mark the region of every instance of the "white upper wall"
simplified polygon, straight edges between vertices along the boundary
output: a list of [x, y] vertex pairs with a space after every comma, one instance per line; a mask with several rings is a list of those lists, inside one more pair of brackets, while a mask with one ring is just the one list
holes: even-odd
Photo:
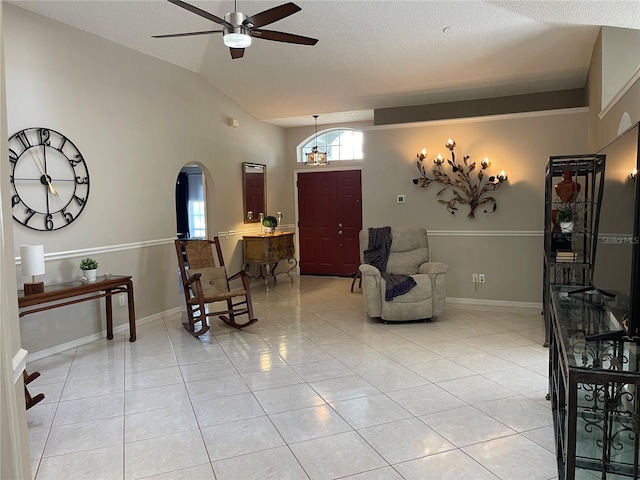
[[602, 32], [602, 87], [601, 110], [606, 110], [610, 105], [618, 100], [621, 93], [632, 84], [640, 78], [640, 30], [636, 30], [608, 27], [603, 27]]
[[[278, 173], [284, 157], [284, 129], [258, 121], [199, 75], [168, 63], [4, 3], [4, 37], [7, 102], [7, 129], [10, 135], [22, 129], [35, 126], [48, 127], [66, 135], [81, 150], [90, 172], [91, 188], [88, 202], [82, 214], [66, 228], [49, 232], [34, 231], [15, 222], [10, 215], [3, 217], [3, 226], [13, 231], [12, 255], [19, 256], [19, 244], [43, 244], [47, 255], [46, 274], [40, 278], [47, 284], [80, 278], [78, 263], [86, 248], [100, 263], [100, 272], [134, 276], [136, 316], [140, 320], [182, 307], [173, 239], [176, 235], [175, 182], [183, 165], [197, 162], [206, 171], [210, 235], [232, 232], [222, 243], [228, 268], [234, 273], [243, 267], [241, 241], [243, 232], [254, 232], [255, 226], [243, 224], [242, 161], [258, 161], [268, 166], [268, 203], [291, 219], [293, 200], [279, 197], [286, 180]], [[22, 345], [32, 353], [83, 338], [102, 331], [104, 313], [98, 302], [89, 302], [24, 317], [21, 321]], [[11, 201], [8, 175], [1, 192], [3, 204]], [[125, 308], [114, 311], [116, 327], [126, 322]], [[21, 284], [25, 281], [19, 268], [10, 274]], [[228, 117], [239, 119], [238, 128], [228, 127]]]
[[[21, 129], [34, 126], [44, 126], [61, 132], [73, 141], [85, 157], [92, 182], [89, 200], [84, 212], [73, 224], [59, 231], [41, 233], [15, 225], [15, 245], [44, 242], [46, 253], [175, 237], [175, 181], [180, 168], [187, 163], [199, 162], [209, 171], [215, 194], [209, 205], [213, 212], [211, 232], [243, 229], [241, 165], [243, 161], [258, 161], [267, 164], [269, 170], [276, 168], [283, 157], [284, 130], [256, 120], [197, 74], [12, 6], [7, 4], [5, 21], [8, 131], [10, 135]], [[230, 116], [239, 120], [239, 128], [229, 127], [227, 121]], [[278, 175], [271, 177], [276, 184]]]

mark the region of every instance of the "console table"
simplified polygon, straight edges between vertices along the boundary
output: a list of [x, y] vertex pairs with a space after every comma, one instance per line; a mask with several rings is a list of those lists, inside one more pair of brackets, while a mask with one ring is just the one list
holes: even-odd
[[286, 260], [291, 267], [285, 272], [293, 283], [293, 277], [289, 274], [297, 265], [297, 260], [295, 259], [294, 232], [278, 232], [273, 234], [251, 235], [243, 236], [243, 244], [244, 260], [246, 268], [252, 263], [260, 265], [260, 276], [251, 278], [264, 278], [266, 289], [269, 292], [269, 277], [272, 277], [275, 283], [277, 279], [274, 271], [279, 261]]
[[621, 326], [611, 312], [605, 300], [596, 291], [576, 291], [576, 286], [550, 286], [550, 306], [549, 385], [554, 425], [559, 480], [574, 480], [578, 471], [587, 470], [600, 479], [638, 478], [640, 447], [640, 344], [625, 338]]
[[106, 315], [107, 339], [113, 340], [112, 296], [122, 293], [127, 293], [130, 337], [129, 341], [133, 343], [136, 339], [134, 299], [132, 276], [113, 275], [106, 278], [102, 276], [91, 282], [83, 283], [79, 280], [53, 285], [45, 285], [45, 292], [25, 295], [23, 290], [18, 290], [18, 305], [20, 309], [19, 317], [34, 313], [105, 297]]

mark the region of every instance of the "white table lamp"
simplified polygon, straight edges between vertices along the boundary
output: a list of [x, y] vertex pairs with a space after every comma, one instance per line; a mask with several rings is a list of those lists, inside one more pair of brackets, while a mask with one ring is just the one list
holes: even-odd
[[21, 263], [22, 275], [32, 277], [31, 283], [24, 283], [24, 289], [25, 295], [40, 293], [44, 292], [44, 282], [36, 282], [35, 277], [37, 275], [43, 275], [45, 272], [44, 249], [43, 245], [22, 245], [20, 248]]

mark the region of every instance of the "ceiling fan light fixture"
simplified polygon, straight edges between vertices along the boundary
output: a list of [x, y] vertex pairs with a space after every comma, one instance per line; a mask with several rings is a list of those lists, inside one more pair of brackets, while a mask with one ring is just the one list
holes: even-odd
[[226, 46], [232, 48], [246, 48], [250, 46], [252, 42], [252, 38], [248, 35], [243, 33], [228, 33], [223, 36], [223, 41]]
[[168, 0], [170, 3], [223, 27], [222, 30], [213, 30], [177, 33], [151, 36], [156, 38], [187, 37], [197, 35], [205, 35], [223, 33], [223, 44], [230, 49], [231, 58], [236, 59], [244, 57], [244, 49], [252, 45], [252, 37], [278, 42], [293, 44], [313, 46], [317, 43], [317, 39], [289, 33], [269, 30], [261, 30], [261, 27], [268, 25], [288, 17], [300, 11], [300, 7], [290, 2], [265, 10], [249, 17], [243, 13], [238, 11], [238, 0], [235, 0], [235, 11], [225, 14], [224, 19], [181, 0]]

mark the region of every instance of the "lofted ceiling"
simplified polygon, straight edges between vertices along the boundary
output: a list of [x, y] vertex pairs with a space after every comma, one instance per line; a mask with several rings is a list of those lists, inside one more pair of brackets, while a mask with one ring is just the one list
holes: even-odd
[[[372, 120], [373, 109], [584, 87], [593, 47], [601, 25], [640, 29], [640, 1], [564, 1], [416, 1], [294, 0], [302, 11], [263, 28], [318, 38], [318, 45], [311, 47], [255, 39], [242, 58], [232, 60], [220, 34], [154, 40], [151, 35], [219, 29], [218, 25], [163, 0], [129, 1], [78, 0], [70, 1], [21, 1], [8, 2], [25, 9], [198, 73], [258, 119], [286, 127], [313, 124], [312, 114], [319, 114], [319, 123]], [[282, 4], [287, 0], [238, 0], [238, 10], [249, 16]], [[234, 0], [188, 2], [221, 18], [234, 10]]]

